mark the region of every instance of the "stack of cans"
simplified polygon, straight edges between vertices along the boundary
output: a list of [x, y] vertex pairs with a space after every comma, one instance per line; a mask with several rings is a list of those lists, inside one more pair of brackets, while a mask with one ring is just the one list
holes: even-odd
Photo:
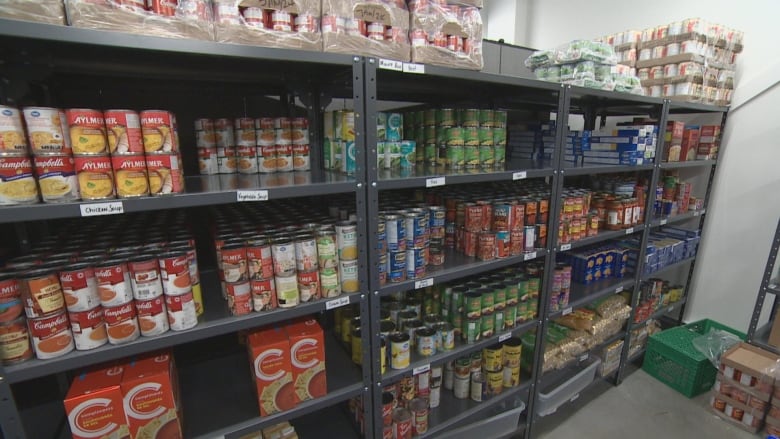
[[324, 168], [350, 175], [354, 173], [356, 169], [355, 152], [355, 112], [346, 110], [339, 110], [324, 113]]

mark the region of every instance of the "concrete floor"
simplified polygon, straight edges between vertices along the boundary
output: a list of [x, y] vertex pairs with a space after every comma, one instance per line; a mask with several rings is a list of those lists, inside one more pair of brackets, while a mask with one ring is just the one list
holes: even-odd
[[691, 438], [722, 439], [755, 439], [767, 435], [754, 435], [733, 426], [712, 414], [708, 408], [708, 392], [690, 400], [639, 369], [634, 371], [617, 388], [603, 381], [587, 390], [577, 400], [562, 407], [556, 413], [541, 419], [536, 433], [540, 439], [584, 438], [610, 439], [614, 438], [649, 439], [686, 439]]

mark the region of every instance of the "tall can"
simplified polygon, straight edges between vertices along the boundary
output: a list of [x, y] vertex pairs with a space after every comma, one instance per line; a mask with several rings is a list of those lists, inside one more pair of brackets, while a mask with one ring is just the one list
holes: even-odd
[[0, 154], [5, 155], [28, 155], [28, 148], [24, 128], [20, 111], [16, 108], [0, 105]]
[[356, 260], [358, 255], [357, 244], [357, 229], [355, 221], [342, 221], [337, 223], [335, 227], [338, 250], [338, 256], [341, 261], [348, 260]]
[[108, 153], [105, 120], [101, 111], [92, 109], [67, 109], [65, 112], [73, 154], [89, 155], [94, 154], [103, 154]]

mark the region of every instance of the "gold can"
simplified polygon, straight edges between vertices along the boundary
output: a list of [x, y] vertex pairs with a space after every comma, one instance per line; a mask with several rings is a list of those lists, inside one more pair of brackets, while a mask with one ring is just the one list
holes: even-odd
[[144, 196], [149, 195], [149, 184], [145, 157], [142, 155], [121, 155], [113, 156], [111, 160], [115, 175], [116, 188], [117, 196], [121, 198], [127, 198]]
[[105, 122], [102, 111], [90, 109], [67, 109], [65, 112], [69, 135], [70, 140], [74, 154], [81, 155], [94, 155], [107, 153], [107, 140]]
[[107, 154], [102, 155], [74, 156], [76, 172], [79, 184], [79, 188], [82, 199], [87, 200], [96, 200], [114, 198], [115, 194], [114, 177], [111, 160]]

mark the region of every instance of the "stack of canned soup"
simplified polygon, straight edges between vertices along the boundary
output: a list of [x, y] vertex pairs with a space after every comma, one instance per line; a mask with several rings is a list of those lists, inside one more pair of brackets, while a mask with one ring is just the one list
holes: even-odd
[[381, 211], [378, 220], [378, 245], [377, 252], [379, 256], [378, 268], [380, 285], [384, 285], [388, 281], [393, 283], [400, 282], [410, 279], [418, 279], [426, 275], [428, 265], [438, 266], [444, 264], [444, 210], [439, 206], [426, 206], [402, 209], [398, 205], [386, 206], [386, 210]]
[[32, 158], [30, 161], [19, 110], [3, 106], [0, 110], [0, 129], [3, 133], [3, 142], [0, 146], [0, 204], [20, 204], [33, 203], [39, 201], [38, 188], [44, 202], [51, 203], [79, 200], [96, 200], [182, 193], [184, 185], [175, 116], [167, 111], [155, 110], [142, 111], [140, 115], [131, 110], [56, 109], [43, 107], [26, 107], [23, 111]]
[[354, 174], [356, 170], [355, 145], [355, 112], [347, 110], [340, 110], [324, 113], [323, 123], [324, 143], [323, 165], [326, 170], [331, 170], [350, 175]]
[[[196, 251], [192, 237], [186, 232], [170, 234], [144, 232], [145, 242], [139, 242], [131, 239], [142, 232], [127, 222], [113, 226], [95, 223], [91, 226], [73, 222], [64, 229], [58, 238], [45, 241], [36, 246], [30, 254], [10, 260], [0, 275], [2, 319], [0, 327], [4, 336], [0, 343], [0, 357], [5, 365], [31, 358], [29, 339], [38, 359], [55, 358], [73, 351], [94, 349], [108, 343], [117, 345], [134, 341], [140, 336], [157, 336], [169, 330], [179, 331], [194, 327], [203, 311]], [[145, 224], [167, 227], [181, 227], [183, 218], [179, 216], [167, 221], [157, 222], [150, 218]]]
[[406, 113], [403, 118], [405, 137], [416, 141], [416, 162], [432, 165], [448, 166], [453, 169], [503, 169], [506, 161], [506, 134], [507, 112], [502, 110], [482, 109], [458, 109], [444, 108], [410, 112]]
[[[256, 211], [222, 210], [213, 212], [214, 240], [223, 295], [228, 302], [231, 312], [235, 315], [247, 314], [253, 310], [259, 312], [282, 308], [291, 308], [301, 303], [338, 296], [343, 293], [356, 293], [359, 289], [358, 274], [356, 222], [352, 221], [336, 221], [331, 217], [302, 209], [299, 205], [279, 204], [274, 213]], [[307, 218], [310, 222], [303, 224], [290, 222], [291, 218]]]
[[273, 118], [269, 117], [251, 118], [244, 117], [233, 120], [224, 118], [216, 119], [199, 118], [195, 122], [195, 134], [198, 151], [200, 173], [206, 175], [243, 173], [242, 174], [270, 173], [293, 171], [309, 171], [310, 165], [308, 119], [300, 117], [293, 118], [281, 117]]

